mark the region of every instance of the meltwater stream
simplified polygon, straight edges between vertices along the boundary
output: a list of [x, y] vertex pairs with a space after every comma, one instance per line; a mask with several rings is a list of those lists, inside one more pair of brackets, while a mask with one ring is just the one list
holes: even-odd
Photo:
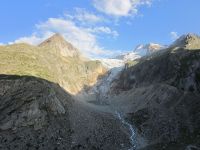
[[132, 147], [127, 150], [136, 150], [136, 141], [135, 136], [136, 134], [134, 129], [132, 125], [125, 120], [120, 113], [116, 111], [117, 112], [115, 112], [117, 116], [122, 123], [123, 124], [126, 126], [127, 126], [131, 133], [130, 136], [130, 142], [132, 146]]

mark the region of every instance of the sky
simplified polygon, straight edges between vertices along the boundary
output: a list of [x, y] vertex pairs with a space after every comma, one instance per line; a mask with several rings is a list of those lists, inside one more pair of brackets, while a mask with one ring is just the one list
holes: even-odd
[[25, 42], [31, 44], [36, 45], [38, 44], [55, 33], [60, 33], [66, 40], [70, 42], [87, 56], [92, 57], [111, 57], [120, 53], [130, 51], [140, 44], [144, 44], [152, 42], [167, 45], [171, 43], [183, 34], [192, 33], [200, 34], [200, 0], [31, 0], [1, 0], [0, 11], [0, 44], [9, 44]]

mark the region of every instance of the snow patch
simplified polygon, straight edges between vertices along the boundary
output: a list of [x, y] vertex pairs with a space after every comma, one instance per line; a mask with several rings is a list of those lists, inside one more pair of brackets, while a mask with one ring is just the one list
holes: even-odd
[[109, 95], [110, 88], [112, 87], [112, 82], [118, 78], [121, 72], [125, 67], [125, 64], [129, 61], [133, 61], [142, 57], [146, 55], [148, 55], [163, 48], [164, 47], [158, 44], [151, 43], [149, 44], [143, 45], [139, 45], [139, 46], [135, 48], [135, 50], [125, 54], [117, 56], [116, 58], [112, 59], [98, 59], [108, 70], [107, 74], [104, 77], [98, 81], [96, 85], [88, 92], [93, 93], [95, 93], [97, 96], [97, 100], [100, 101], [105, 100]]
[[116, 67], [120, 67], [124, 66], [124, 61], [119, 59], [99, 59], [99, 61], [101, 61], [104, 66], [109, 69], [115, 68]]

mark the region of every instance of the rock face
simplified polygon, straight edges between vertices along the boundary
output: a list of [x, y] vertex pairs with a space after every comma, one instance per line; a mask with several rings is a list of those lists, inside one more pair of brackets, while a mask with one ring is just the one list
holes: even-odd
[[[120, 101], [122, 105], [120, 106], [127, 114], [127, 119], [137, 127], [139, 133], [147, 139], [149, 145], [146, 149], [186, 149], [190, 145], [199, 146], [200, 142], [200, 130], [199, 126], [200, 122], [200, 115], [199, 111], [200, 105], [200, 49], [194, 49], [194, 44], [198, 38], [194, 38], [189, 35], [179, 41], [188, 41], [186, 47], [182, 47], [181, 45], [176, 45], [176, 49], [172, 48], [169, 48], [160, 53], [143, 58], [139, 60], [138, 64], [125, 68], [121, 74], [120, 78], [113, 83], [114, 85], [112, 92], [120, 94], [118, 99], [123, 99], [123, 101], [115, 99], [116, 101]], [[187, 49], [189, 47], [193, 49]], [[125, 93], [121, 91], [126, 91]]]
[[198, 35], [190, 33], [191, 34], [184, 35], [182, 36], [174, 42], [171, 46], [172, 47], [176, 47], [188, 49], [199, 49], [200, 47], [200, 37]]
[[70, 137], [72, 132], [70, 127], [68, 107], [70, 107], [72, 100], [71, 96], [65, 92], [57, 85], [44, 80], [26, 76], [24, 77], [14, 76], [0, 75], [0, 100], [1, 104], [0, 109], [0, 149], [62, 149], [69, 149], [70, 147], [71, 141]]

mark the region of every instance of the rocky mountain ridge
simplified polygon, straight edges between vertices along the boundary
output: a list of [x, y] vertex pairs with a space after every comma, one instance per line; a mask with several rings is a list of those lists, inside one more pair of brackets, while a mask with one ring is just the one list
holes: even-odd
[[56, 34], [43, 42], [38, 46], [34, 46], [26, 44], [16, 44], [4, 46], [0, 47], [0, 60], [1, 58], [0, 67], [0, 74], [15, 75], [26, 75], [38, 77], [60, 84], [63, 88], [72, 94], [75, 94], [81, 91], [85, 85], [91, 86], [97, 82], [98, 76], [103, 74], [106, 72], [106, 68], [102, 66], [101, 62], [97, 61], [93, 61], [82, 56], [80, 52], [69, 43], [65, 41], [63, 37], [58, 34]]
[[119, 107], [119, 109], [127, 114], [127, 119], [137, 128], [139, 133], [145, 137], [149, 146], [143, 149], [151, 150], [158, 149], [187, 149], [192, 146], [195, 149], [199, 149], [200, 133], [199, 127], [200, 119], [198, 109], [197, 107], [200, 107], [200, 77], [199, 79], [200, 71], [200, 47], [198, 45], [200, 38], [196, 36], [187, 35], [179, 39], [174, 43], [180, 42], [179, 45], [174, 45], [159, 53], [145, 57], [139, 60], [137, 64], [124, 68], [119, 78], [112, 83], [112, 92], [116, 94], [113, 99], [113, 104]]
[[190, 34], [183, 35], [174, 42], [171, 46], [172, 47], [176, 47], [188, 49], [198, 49], [200, 46], [200, 38], [197, 34], [189, 33]]

